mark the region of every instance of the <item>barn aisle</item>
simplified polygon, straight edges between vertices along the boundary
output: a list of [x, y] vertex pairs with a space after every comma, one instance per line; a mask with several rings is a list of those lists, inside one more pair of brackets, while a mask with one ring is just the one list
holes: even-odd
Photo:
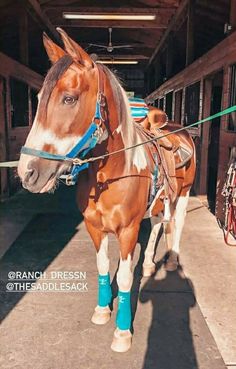
[[[34, 195], [22, 192], [1, 205], [1, 225], [10, 224], [8, 229], [18, 228], [9, 245], [9, 235], [0, 234], [2, 257], [0, 264], [1, 276], [1, 346], [0, 367], [6, 369], [70, 369], [96, 369], [124, 368], [135, 369], [224, 369], [226, 364], [236, 362], [234, 349], [236, 341], [234, 329], [236, 321], [232, 306], [235, 306], [235, 271], [233, 267], [236, 257], [235, 252], [224, 245], [214, 218], [197, 198], [191, 198], [183, 237], [181, 260], [182, 268], [173, 273], [165, 273], [163, 266], [164, 247], [161, 240], [156, 253], [156, 274], [150, 278], [141, 278], [142, 249], [145, 245], [149, 226], [148, 222], [144, 223], [135, 255], [135, 282], [133, 288], [134, 335], [132, 349], [124, 354], [113, 353], [110, 349], [115, 320], [116, 300], [111, 320], [106, 326], [95, 326], [89, 321], [96, 303], [96, 291], [97, 275], [94, 250], [86, 231], [82, 218], [73, 205], [74, 189], [66, 189], [62, 187], [53, 195]], [[59, 292], [31, 291], [6, 292], [7, 287], [13, 280], [8, 281], [10, 272], [41, 272], [41, 278], [37, 280], [36, 286], [51, 286], [61, 282], [70, 283], [70, 289], [74, 281], [65, 272], [80, 272], [80, 291]], [[118, 257], [117, 243], [113, 237], [110, 237], [111, 277], [115, 275]], [[24, 214], [26, 221], [19, 222], [20, 214]], [[116, 293], [116, 286], [113, 282], [114, 296]], [[227, 269], [227, 276], [223, 273]]]

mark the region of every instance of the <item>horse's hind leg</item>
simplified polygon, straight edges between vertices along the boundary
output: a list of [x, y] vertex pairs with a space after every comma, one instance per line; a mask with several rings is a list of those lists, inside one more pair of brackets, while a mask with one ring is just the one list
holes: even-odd
[[114, 333], [113, 340], [111, 347], [113, 351], [120, 352], [125, 352], [131, 347], [132, 335], [130, 331], [131, 325], [131, 289], [133, 281], [132, 260], [133, 252], [137, 241], [139, 226], [132, 226], [134, 227], [126, 228], [122, 229], [118, 237], [120, 242], [120, 259], [119, 266], [117, 274], [118, 294], [118, 309], [116, 319], [116, 329]]
[[109, 265], [108, 250], [108, 235], [99, 231], [87, 222], [86, 221], [86, 225], [90, 235], [95, 245], [97, 251], [97, 255], [98, 281], [98, 302], [91, 320], [95, 324], [101, 325], [106, 323], [110, 320], [111, 312], [109, 306], [112, 297], [112, 293], [110, 283]]
[[155, 264], [153, 261], [155, 247], [156, 241], [162, 224], [161, 222], [157, 224], [155, 224], [152, 228], [151, 233], [148, 241], [148, 245], [147, 246], [144, 254], [145, 256], [143, 264], [143, 275], [144, 277], [148, 277], [152, 275], [155, 271]]
[[189, 191], [188, 191], [185, 196], [180, 196], [178, 197], [175, 209], [174, 215], [173, 224], [170, 224], [170, 226], [169, 230], [166, 235], [166, 239], [169, 251], [169, 256], [166, 263], [166, 270], [169, 271], [173, 271], [177, 269], [179, 262], [178, 263], [180, 244], [180, 240], [185, 220], [186, 212], [187, 207], [189, 198]]

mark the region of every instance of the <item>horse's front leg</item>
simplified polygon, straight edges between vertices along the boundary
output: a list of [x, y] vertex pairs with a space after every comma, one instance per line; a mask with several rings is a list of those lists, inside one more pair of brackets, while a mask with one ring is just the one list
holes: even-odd
[[116, 329], [114, 333], [113, 340], [111, 347], [113, 351], [120, 352], [126, 352], [131, 347], [132, 335], [130, 330], [131, 326], [131, 289], [133, 281], [132, 260], [134, 250], [137, 240], [139, 229], [139, 225], [137, 226], [133, 226], [129, 228], [123, 228], [119, 233], [118, 237], [120, 244], [120, 257], [119, 266], [117, 274], [118, 294], [118, 309], [116, 319]]
[[97, 252], [96, 257], [97, 255], [98, 280], [98, 292], [97, 305], [91, 320], [95, 324], [101, 325], [106, 323], [110, 320], [111, 313], [109, 305], [112, 297], [112, 293], [110, 283], [109, 265], [108, 250], [108, 235], [105, 233], [100, 231], [91, 225], [89, 222], [85, 221], [88, 231], [94, 243]]

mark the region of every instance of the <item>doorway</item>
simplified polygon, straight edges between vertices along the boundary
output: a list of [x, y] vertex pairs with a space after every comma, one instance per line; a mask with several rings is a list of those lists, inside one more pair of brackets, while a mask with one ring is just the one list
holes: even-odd
[[[220, 129], [221, 119], [220, 117], [211, 121], [209, 129], [208, 144], [208, 152], [207, 175], [207, 196], [209, 207], [211, 212], [215, 214], [216, 201], [217, 181], [218, 168], [219, 156], [219, 151]], [[210, 115], [218, 113], [221, 109], [222, 101], [223, 79], [223, 71], [221, 71], [211, 76], [212, 83], [211, 98]]]
[[175, 92], [175, 106], [174, 117], [174, 121], [179, 124], [181, 124], [182, 118], [182, 103], [183, 95], [183, 91], [182, 89]]
[[[0, 75], [0, 161], [4, 161], [8, 160], [8, 150], [7, 129], [7, 125], [6, 104], [6, 81], [4, 77]], [[0, 173], [0, 197], [3, 198], [8, 196], [9, 188], [8, 189], [9, 176], [9, 172], [6, 168], [1, 168]]]

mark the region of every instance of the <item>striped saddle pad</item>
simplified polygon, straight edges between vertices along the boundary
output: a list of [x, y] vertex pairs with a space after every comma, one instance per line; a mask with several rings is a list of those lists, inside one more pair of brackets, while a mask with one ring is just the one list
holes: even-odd
[[149, 110], [147, 105], [143, 99], [139, 98], [129, 98], [129, 102], [131, 111], [131, 114], [134, 120], [137, 121], [141, 119], [146, 117]]

